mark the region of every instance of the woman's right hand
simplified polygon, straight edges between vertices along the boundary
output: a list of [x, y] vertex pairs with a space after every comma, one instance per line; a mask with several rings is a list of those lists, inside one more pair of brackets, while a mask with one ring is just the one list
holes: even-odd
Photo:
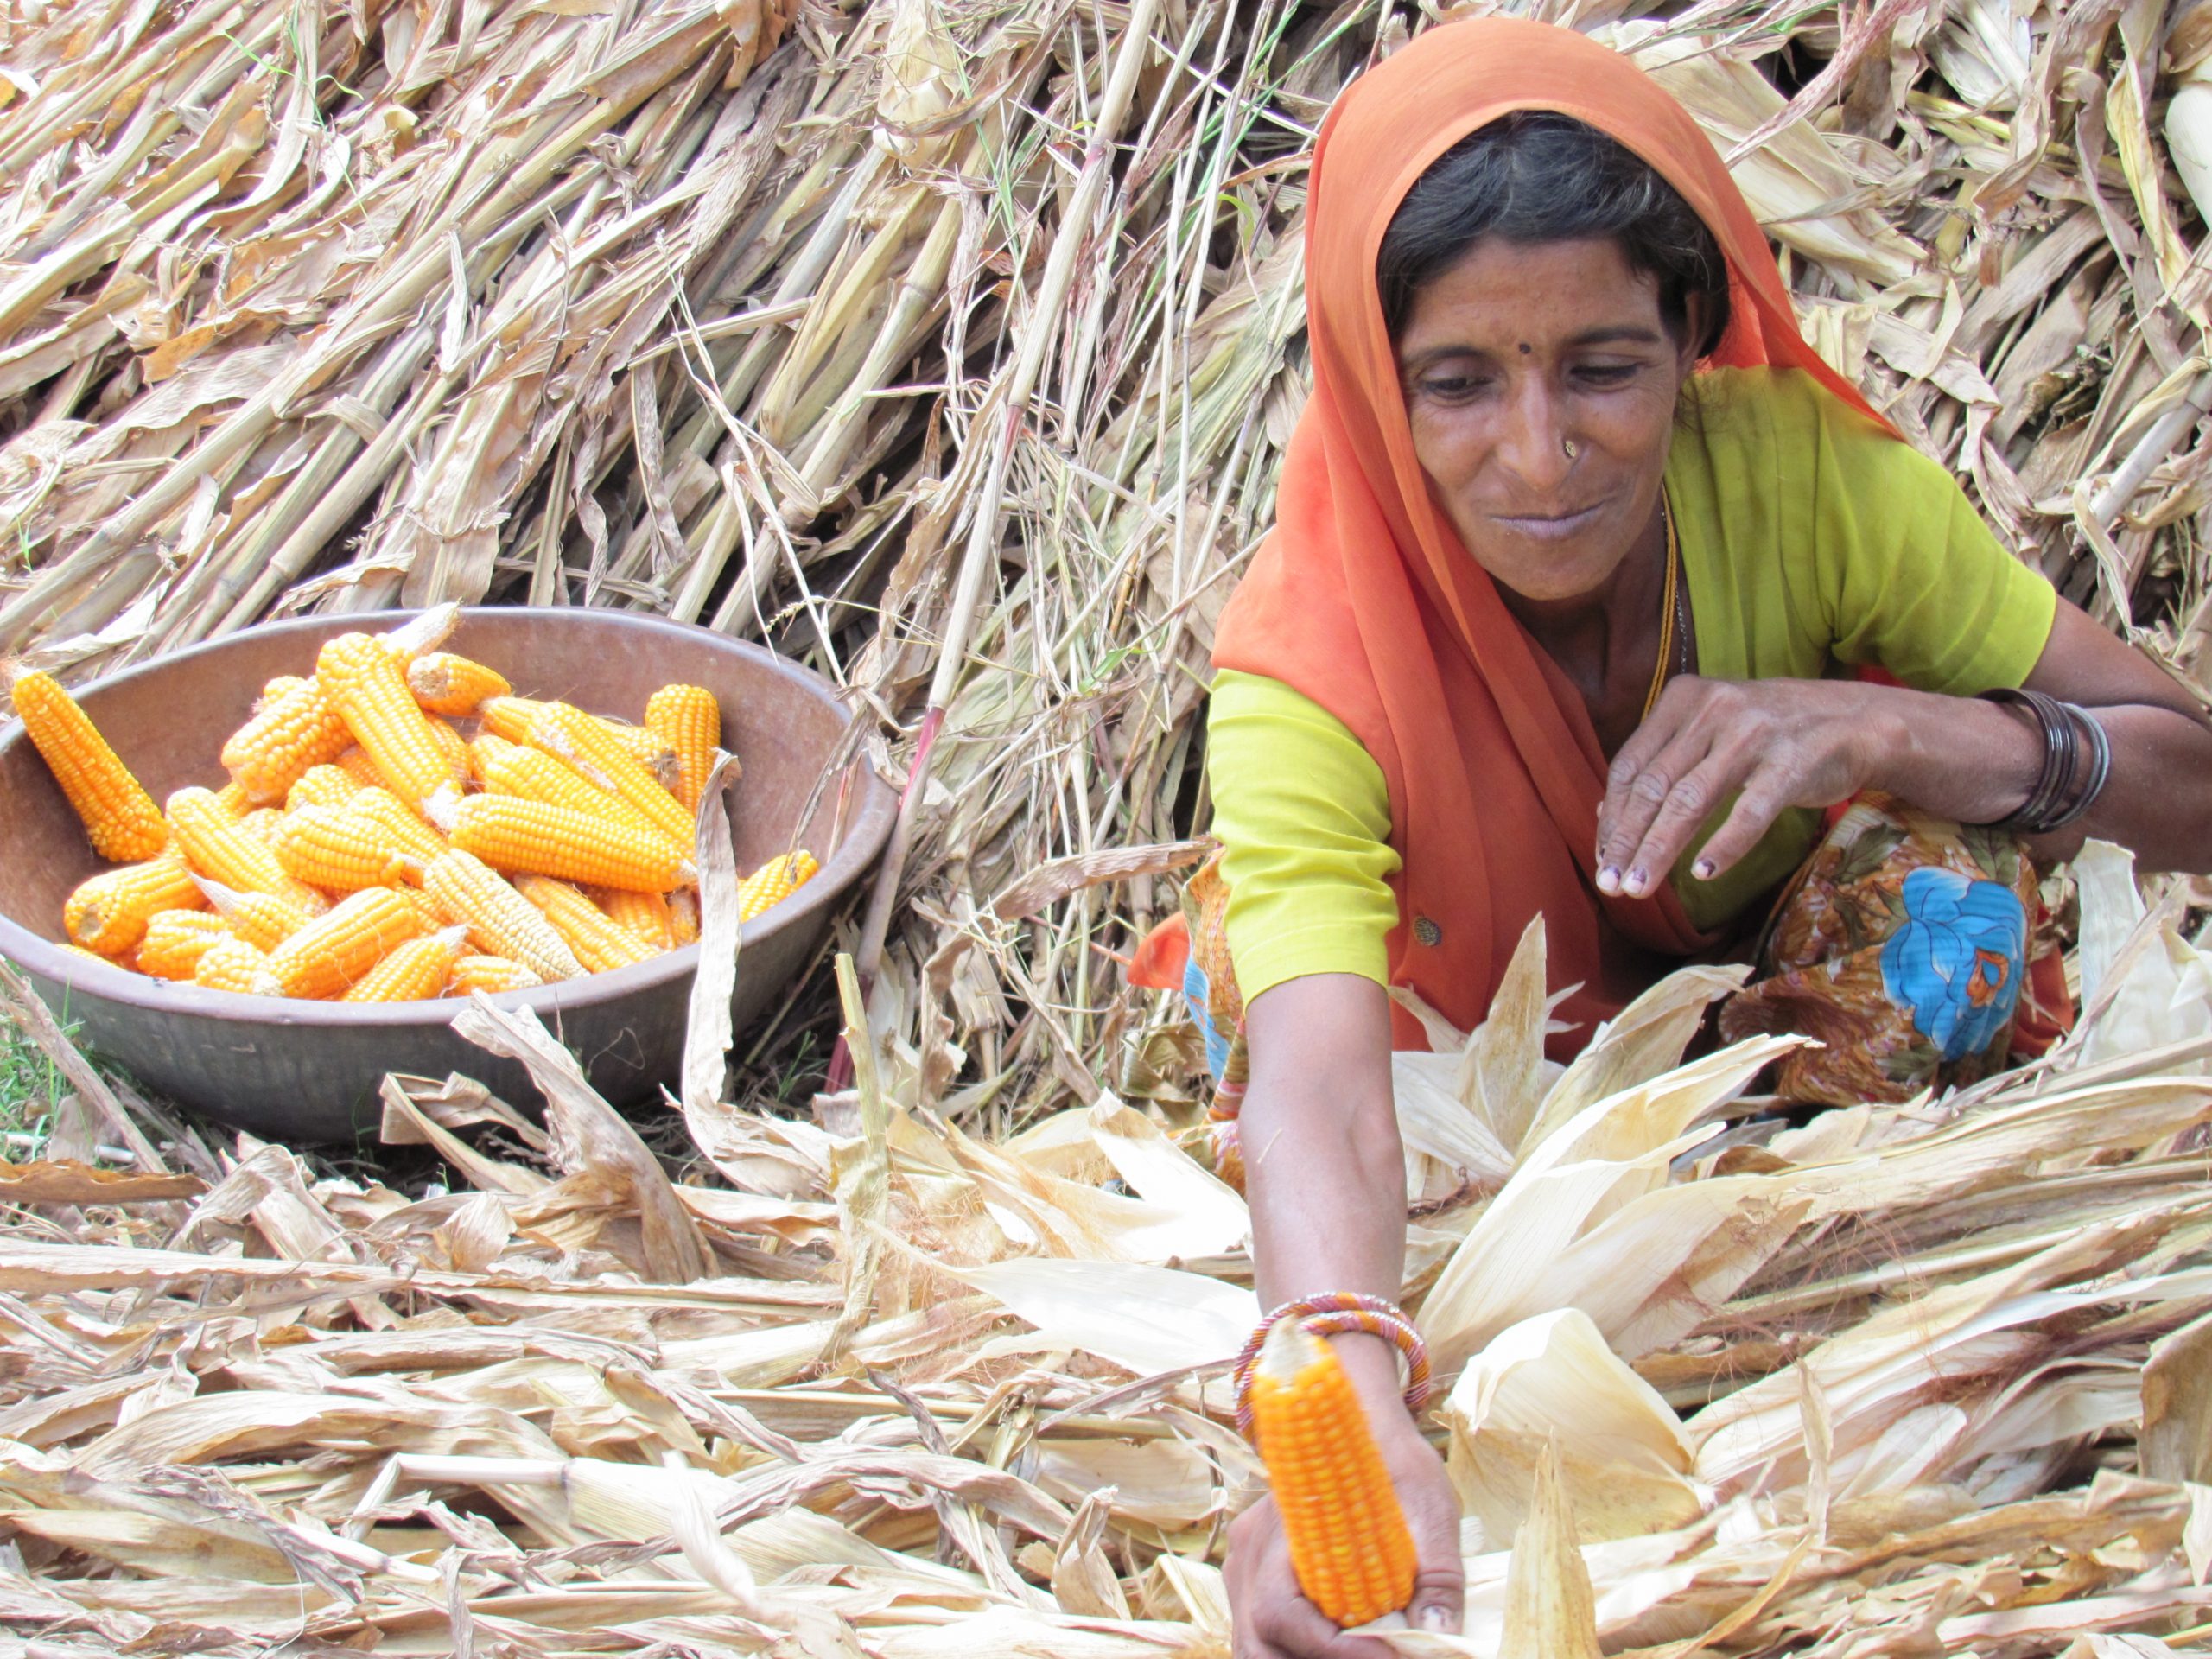
[[[1230, 1529], [1225, 1577], [1233, 1619], [1233, 1659], [1391, 1659], [1387, 1645], [1374, 1639], [1347, 1636], [1300, 1592], [1275, 1501], [1271, 1494], [1238, 1516]], [[1413, 1627], [1457, 1634], [1461, 1625], [1465, 1574], [1459, 1547], [1459, 1513], [1457, 1497], [1441, 1460], [1400, 1408], [1387, 1415], [1371, 1412], [1378, 1445], [1415, 1545], [1417, 1566], [1414, 1592], [1404, 1614]]]

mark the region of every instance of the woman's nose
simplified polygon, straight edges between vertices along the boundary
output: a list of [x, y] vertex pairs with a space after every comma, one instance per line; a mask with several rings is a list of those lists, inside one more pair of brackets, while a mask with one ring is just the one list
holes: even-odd
[[1538, 376], [1527, 376], [1518, 396], [1513, 398], [1507, 411], [1499, 457], [1532, 493], [1548, 495], [1563, 484], [1574, 462], [1568, 435], [1565, 432], [1559, 403]]

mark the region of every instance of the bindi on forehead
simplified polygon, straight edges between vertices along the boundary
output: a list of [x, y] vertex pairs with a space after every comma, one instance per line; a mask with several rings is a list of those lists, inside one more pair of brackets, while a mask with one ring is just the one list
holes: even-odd
[[1530, 354], [1532, 351], [1532, 346], [1528, 342], [1522, 341], [1518, 343], [1518, 353], [1523, 356]]

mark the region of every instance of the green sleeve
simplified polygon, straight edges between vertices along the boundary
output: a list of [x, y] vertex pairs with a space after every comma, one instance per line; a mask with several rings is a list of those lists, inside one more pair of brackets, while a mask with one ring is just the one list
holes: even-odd
[[1387, 984], [1387, 938], [1398, 921], [1397, 900], [1387, 883], [1402, 862], [1388, 842], [1390, 826], [1387, 783], [1378, 765], [1341, 721], [1275, 678], [1224, 670], [1216, 677], [1209, 702], [1207, 770], [1215, 834], [1223, 845], [1222, 872], [1230, 887], [1225, 925], [1240, 992], [1247, 1002], [1278, 983], [1315, 973], [1351, 973]]
[[1806, 451], [1815, 519], [1815, 568], [1834, 656], [1846, 664], [1880, 665], [1906, 684], [1925, 691], [1964, 696], [2023, 683], [2048, 642], [2057, 602], [2051, 583], [2000, 545], [1946, 469], [1905, 443], [1897, 442], [1805, 378], [1795, 377], [1811, 412]]

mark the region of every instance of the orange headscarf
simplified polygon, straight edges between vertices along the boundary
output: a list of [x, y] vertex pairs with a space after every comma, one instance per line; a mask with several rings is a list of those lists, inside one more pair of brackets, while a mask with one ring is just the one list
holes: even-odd
[[[1552, 987], [1584, 986], [1561, 1014], [1580, 1027], [1560, 1047], [1575, 1048], [1626, 999], [1640, 953], [1690, 954], [1702, 944], [1668, 887], [1642, 902], [1600, 897], [1592, 884], [1597, 810], [1603, 796], [1605, 761], [1580, 696], [1514, 619], [1432, 498], [1416, 458], [1375, 275], [1379, 246], [1395, 211], [1420, 175], [1466, 134], [1515, 110], [1555, 111], [1608, 133], [1660, 172], [1714, 234], [1730, 266], [1732, 321], [1711, 364], [1800, 367], [1870, 416], [1863, 398], [1804, 343], [1761, 230], [1713, 146], [1680, 104], [1623, 56], [1572, 31], [1542, 23], [1491, 17], [1436, 28], [1353, 83], [1332, 110], [1315, 151], [1305, 255], [1314, 389], [1291, 442], [1280, 486], [1277, 524], [1224, 614], [1215, 664], [1279, 678], [1332, 712], [1362, 741], [1388, 779], [1402, 921], [1389, 943], [1392, 983], [1409, 985], [1463, 1028], [1483, 1019], [1521, 931], [1539, 911], [1546, 919]], [[1426, 1046], [1416, 1023], [1399, 1014], [1398, 1046]]]

